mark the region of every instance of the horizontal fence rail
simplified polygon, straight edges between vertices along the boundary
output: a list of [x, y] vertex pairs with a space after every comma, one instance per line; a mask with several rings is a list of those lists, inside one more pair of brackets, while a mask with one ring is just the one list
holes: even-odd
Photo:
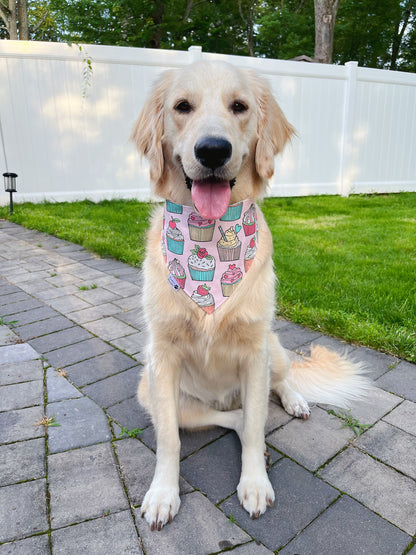
[[[94, 201], [113, 198], [135, 198], [146, 200], [151, 199], [147, 163], [141, 163], [133, 146], [128, 141], [131, 129], [155, 80], [165, 69], [182, 67], [198, 59], [224, 60], [239, 66], [250, 67], [267, 78], [275, 96], [289, 120], [297, 130], [298, 136], [276, 160], [276, 170], [269, 189], [270, 196], [292, 196], [381, 192], [416, 191], [416, 74], [361, 68], [354, 61], [340, 66], [203, 53], [200, 47], [192, 47], [187, 51], [174, 51], [90, 45], [80, 45], [0, 40], [0, 173], [13, 172], [18, 173], [16, 201], [69, 201], [88, 198]], [[8, 196], [1, 187], [0, 204], [7, 204]]]

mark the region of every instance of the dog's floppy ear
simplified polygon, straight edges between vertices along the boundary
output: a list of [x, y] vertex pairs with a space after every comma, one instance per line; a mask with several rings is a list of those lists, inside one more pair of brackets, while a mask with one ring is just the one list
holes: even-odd
[[155, 84], [147, 100], [131, 133], [130, 140], [135, 143], [140, 154], [145, 156], [149, 160], [150, 166], [150, 177], [152, 182], [156, 183], [161, 179], [164, 169], [164, 159], [162, 141], [164, 130], [164, 103], [166, 91], [173, 78], [173, 71], [166, 71]]
[[258, 123], [257, 127], [258, 137], [255, 154], [256, 171], [262, 179], [270, 179], [274, 172], [274, 158], [276, 154], [283, 150], [284, 146], [291, 137], [296, 134], [295, 130], [285, 117], [281, 109], [272, 95], [269, 84], [255, 73], [249, 70], [249, 78], [255, 94], [257, 102], [257, 109]]

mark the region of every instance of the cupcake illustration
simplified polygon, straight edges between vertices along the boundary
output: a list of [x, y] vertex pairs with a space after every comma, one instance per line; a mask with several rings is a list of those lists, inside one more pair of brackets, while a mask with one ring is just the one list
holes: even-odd
[[213, 296], [210, 292], [210, 288], [206, 284], [202, 285], [199, 285], [196, 291], [192, 292], [191, 299], [198, 304], [198, 306], [202, 308], [207, 314], [213, 314], [215, 307], [215, 302]]
[[221, 278], [221, 285], [222, 293], [224, 297], [229, 297], [232, 293], [241, 280], [243, 276], [242, 272], [239, 267], [238, 269], [235, 264], [231, 264], [228, 268], [223, 274]]
[[242, 222], [245, 235], [249, 236], [254, 234], [256, 230], [256, 212], [255, 205], [253, 204], [252, 203], [248, 210], [244, 213]]
[[257, 251], [256, 241], [254, 237], [253, 237], [250, 242], [245, 252], [244, 259], [244, 267], [246, 272], [248, 271], [251, 266], [252, 263], [254, 258]]
[[169, 222], [166, 234], [166, 238], [167, 248], [169, 251], [179, 255], [183, 254], [184, 242], [184, 238], [182, 233], [176, 225], [179, 220], [172, 218]]
[[180, 263], [178, 259], [174, 258], [173, 260], [169, 262], [168, 267], [170, 274], [174, 276], [175, 280], [178, 284], [180, 288], [184, 289], [186, 277], [185, 271], [183, 267]]
[[189, 234], [191, 240], [194, 241], [204, 242], [211, 241], [214, 231], [215, 221], [211, 219], [206, 219], [196, 212], [191, 212], [188, 218], [188, 222]]
[[183, 210], [183, 206], [172, 202], [168, 200], [166, 200], [166, 208], [167, 212], [173, 213], [182, 214]]
[[241, 202], [234, 204], [230, 205], [225, 213], [220, 219], [222, 221], [233, 221], [238, 220], [241, 216], [241, 215], [243, 203], [241, 200]]
[[195, 248], [190, 251], [192, 253], [188, 259], [188, 266], [191, 279], [197, 281], [212, 281], [214, 277], [215, 267], [215, 258], [207, 252], [206, 248], [202, 248], [198, 245], [195, 245]]
[[220, 261], [225, 262], [237, 260], [239, 259], [241, 250], [241, 242], [237, 236], [238, 232], [241, 230], [241, 226], [238, 223], [236, 226], [232, 226], [224, 232], [221, 226], [218, 227], [221, 233], [221, 239], [217, 243], [217, 247]]

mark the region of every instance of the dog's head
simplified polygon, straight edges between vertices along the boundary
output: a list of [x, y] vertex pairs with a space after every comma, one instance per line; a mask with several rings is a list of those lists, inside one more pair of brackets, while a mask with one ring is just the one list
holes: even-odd
[[145, 155], [150, 163], [150, 175], [157, 195], [181, 204], [194, 204], [203, 217], [216, 219], [223, 215], [229, 204], [247, 198], [258, 198], [264, 194], [266, 182], [274, 173], [274, 157], [284, 146], [294, 132], [274, 98], [266, 81], [251, 71], [236, 68], [226, 63], [201, 61], [179, 70], [166, 71], [156, 84], [139, 117], [131, 136], [141, 154]]

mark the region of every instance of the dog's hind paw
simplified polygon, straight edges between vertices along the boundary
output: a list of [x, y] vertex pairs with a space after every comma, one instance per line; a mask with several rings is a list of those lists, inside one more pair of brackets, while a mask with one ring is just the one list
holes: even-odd
[[237, 491], [238, 497], [241, 505], [249, 514], [252, 519], [255, 519], [265, 512], [268, 506], [270, 507], [274, 505], [275, 495], [273, 489], [267, 475], [257, 478], [242, 478], [238, 486]]
[[287, 413], [298, 418], [305, 420], [309, 419], [310, 414], [310, 410], [307, 401], [298, 393], [293, 390], [287, 389], [281, 396], [281, 402], [283, 406]]
[[151, 531], [158, 530], [159, 532], [166, 523], [171, 523], [178, 511], [180, 504], [180, 500], [178, 488], [167, 488], [151, 487], [145, 495], [141, 508], [141, 516], [146, 519], [151, 528]]

